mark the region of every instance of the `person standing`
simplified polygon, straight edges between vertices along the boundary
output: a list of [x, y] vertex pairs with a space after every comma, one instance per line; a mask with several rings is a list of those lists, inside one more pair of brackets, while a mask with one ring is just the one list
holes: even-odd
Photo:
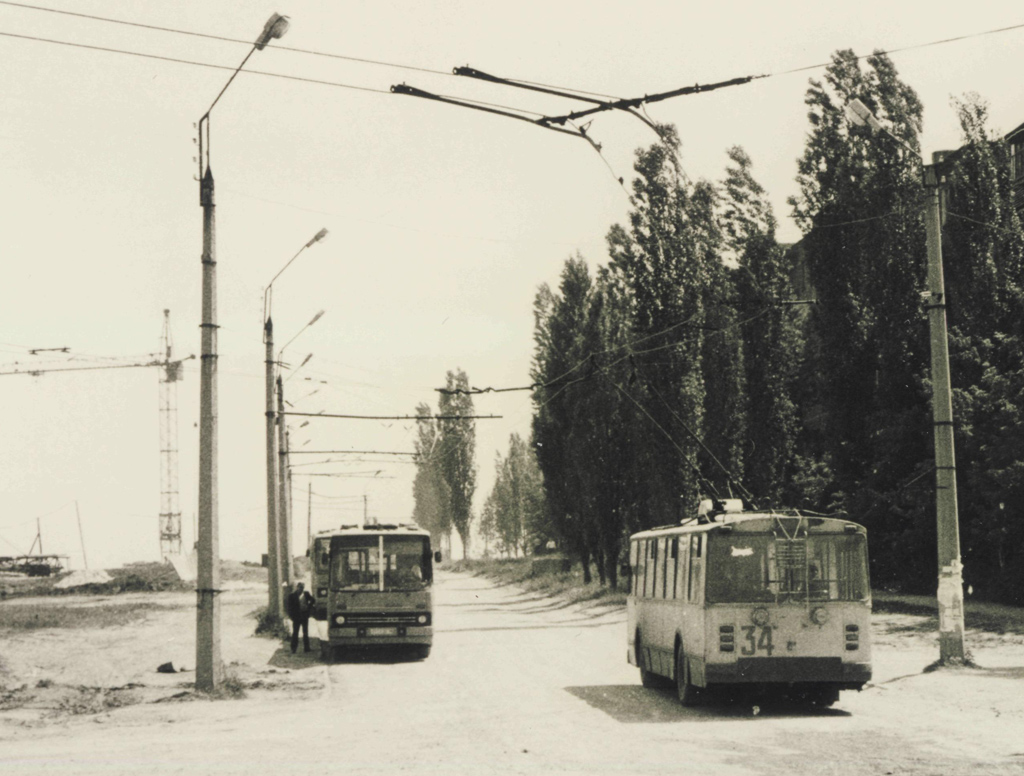
[[304, 590], [304, 582], [298, 582], [294, 591], [288, 595], [286, 602], [286, 611], [292, 622], [291, 651], [294, 655], [297, 649], [300, 627], [303, 635], [304, 652], [310, 652], [311, 650], [308, 632], [308, 621], [315, 600], [309, 592]]

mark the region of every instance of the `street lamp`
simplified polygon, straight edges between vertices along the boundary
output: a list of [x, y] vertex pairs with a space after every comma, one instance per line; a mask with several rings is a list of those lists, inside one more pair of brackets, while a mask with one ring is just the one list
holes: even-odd
[[263, 49], [271, 39], [280, 38], [289, 26], [288, 18], [273, 13], [253, 46], [198, 123], [200, 199], [203, 216], [200, 426], [197, 583], [196, 688], [207, 692], [217, 690], [224, 677], [220, 653], [220, 609], [217, 595], [220, 591], [217, 471], [217, 368], [216, 274], [214, 181], [210, 164], [210, 115], [218, 101], [254, 52]]
[[[940, 177], [937, 164], [924, 165], [924, 185], [927, 191], [925, 218], [928, 265], [928, 289], [924, 294], [929, 319], [932, 386], [933, 431], [935, 452], [938, 571], [937, 597], [939, 614], [940, 663], [961, 662], [965, 659], [962, 566], [960, 553], [954, 440], [945, 297], [941, 246]], [[854, 99], [846, 106], [846, 114], [853, 123], [886, 133], [917, 155], [916, 150], [885, 128], [860, 100]]]
[[[263, 339], [265, 346], [265, 428], [267, 487], [268, 582], [268, 619], [280, 622], [284, 615], [281, 591], [282, 581], [289, 566], [283, 566], [281, 558], [290, 556], [281, 553], [285, 547], [280, 540], [284, 532], [278, 505], [279, 495], [277, 442], [275, 437], [274, 380], [274, 357], [273, 326], [271, 314], [273, 284], [294, 261], [307, 249], [324, 239], [329, 232], [323, 227], [291, 257], [267, 285], [264, 294], [264, 328]], [[287, 580], [291, 581], [291, 574], [287, 573]]]

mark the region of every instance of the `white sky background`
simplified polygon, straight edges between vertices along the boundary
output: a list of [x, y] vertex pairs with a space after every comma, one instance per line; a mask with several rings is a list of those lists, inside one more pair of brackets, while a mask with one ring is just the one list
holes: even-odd
[[[598, 155], [584, 142], [508, 119], [408, 97], [293, 82], [242, 73], [212, 114], [212, 168], [216, 179], [219, 300], [220, 528], [222, 558], [257, 559], [266, 546], [262, 308], [263, 288], [293, 254], [324, 225], [331, 236], [304, 254], [274, 285], [273, 315], [279, 347], [322, 308], [327, 314], [290, 347], [286, 362], [313, 359], [287, 387], [290, 400], [314, 390], [305, 377], [329, 382], [295, 410], [350, 414], [411, 415], [417, 402], [435, 403], [447, 369], [462, 367], [476, 387], [526, 385], [532, 348], [532, 300], [539, 283], [556, 283], [564, 260], [578, 250], [593, 264], [605, 262], [604, 235], [629, 209], [626, 196]], [[57, 361], [27, 349], [69, 346], [73, 355], [131, 357], [157, 351], [164, 307], [170, 309], [177, 355], [199, 354], [201, 220], [192, 129], [231, 73], [0, 36], [0, 231], [5, 259], [0, 294], [0, 363]], [[283, 45], [445, 71], [463, 64], [498, 75], [625, 97], [826, 62], [835, 49], [898, 48], [1024, 22], [1019, 3], [862, 2], [858, 3], [527, 2], [157, 2], [37, 0], [43, 6], [251, 40], [275, 10], [292, 18]], [[158, 558], [159, 467], [157, 370], [153, 368], [0, 378], [0, 404], [5, 408], [0, 450], [0, 555], [28, 550], [41, 514], [45, 551], [66, 553], [81, 566], [73, 502], [79, 501], [90, 567]], [[785, 242], [799, 238], [786, 207], [806, 130], [804, 91], [817, 70], [659, 103], [648, 109], [653, 119], [678, 125], [688, 175], [720, 180], [731, 144], [745, 147], [773, 200]], [[959, 144], [949, 97], [975, 89], [990, 101], [994, 127], [1006, 132], [1024, 121], [1019, 72], [1024, 29], [893, 55], [900, 73], [925, 102], [925, 153]], [[395, 83], [554, 114], [584, 105], [465, 79], [267, 49], [254, 55], [247, 67], [383, 90]], [[236, 66], [247, 47], [0, 5], [0, 31]], [[360, 463], [295, 469], [382, 472], [395, 479], [314, 478], [314, 530], [361, 519], [364, 493], [372, 515], [390, 521], [410, 517], [413, 465]], [[324, 420], [294, 430], [293, 445], [314, 449], [412, 450], [413, 422]], [[476, 396], [477, 412], [505, 417], [477, 423], [478, 509], [493, 483], [493, 460], [512, 432], [530, 433], [529, 393]], [[192, 546], [198, 460], [198, 361], [190, 361], [179, 389], [180, 487], [185, 545]], [[589, 127], [614, 172], [630, 180], [634, 149], [651, 144], [654, 134], [631, 116], [607, 113]], [[306, 477], [296, 478], [296, 547], [305, 543]]]

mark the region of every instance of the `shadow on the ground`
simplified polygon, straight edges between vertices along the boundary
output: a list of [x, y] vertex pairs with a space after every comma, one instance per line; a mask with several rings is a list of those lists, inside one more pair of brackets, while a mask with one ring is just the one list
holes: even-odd
[[332, 664], [359, 664], [363, 663], [384, 664], [392, 664], [418, 662], [423, 659], [420, 653], [414, 646], [402, 645], [381, 645], [373, 647], [354, 647], [336, 648], [328, 662]]
[[754, 701], [733, 699], [717, 693], [703, 704], [695, 707], [684, 707], [679, 702], [673, 689], [650, 689], [637, 685], [607, 685], [597, 686], [565, 687], [566, 691], [619, 722], [628, 723], [694, 723], [728, 719], [750, 719], [796, 717], [844, 717], [850, 714], [841, 710], [817, 707], [806, 703], [758, 700]]
[[272, 667], [293, 670], [301, 670], [322, 665], [320, 645], [320, 638], [310, 638], [310, 652], [305, 652], [301, 640], [295, 653], [291, 652], [290, 645], [287, 640], [275, 651], [268, 662]]

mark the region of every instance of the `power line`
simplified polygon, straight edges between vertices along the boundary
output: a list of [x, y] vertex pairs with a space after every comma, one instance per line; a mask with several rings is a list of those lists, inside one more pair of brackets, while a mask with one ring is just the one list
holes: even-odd
[[[960, 36], [911, 45], [894, 49], [879, 51], [864, 55], [854, 56], [857, 61], [873, 56], [901, 53], [912, 50], [966, 40], [972, 38], [995, 34], [1024, 28], [1024, 23], [1015, 25], [972, 33]], [[778, 73], [772, 75], [785, 75], [829, 66], [831, 62], [817, 64], [800, 67]]]
[[414, 451], [380, 451], [372, 450], [370, 451], [358, 450], [294, 450], [289, 452], [292, 454], [368, 454], [414, 456], [418, 454]]
[[453, 420], [476, 419], [500, 419], [504, 416], [494, 415], [452, 415], [390, 416], [347, 415], [339, 414], [314, 413], [285, 412], [278, 414], [286, 416], [295, 416], [319, 418], [350, 419], [381, 420]]
[[[33, 36], [23, 35], [0, 31], [0, 36], [36, 42], [48, 43], [94, 51], [119, 54], [151, 59], [179, 64], [183, 64], [220, 70], [235, 71], [236, 67], [145, 53], [110, 47], [106, 47]], [[251, 75], [257, 75], [294, 81], [382, 94], [390, 94], [385, 90], [311, 78], [257, 70], [246, 69], [239, 72]]]
[[[242, 44], [248, 46], [253, 45], [252, 41], [205, 33], [100, 16], [15, 2], [8, 0], [0, 0], [0, 4], [24, 9], [33, 10], [131, 27], [171, 33], [218, 41]], [[298, 48], [276, 44], [267, 44], [267, 48], [349, 61], [446, 76], [452, 76], [451, 72], [350, 56], [327, 52]]]

